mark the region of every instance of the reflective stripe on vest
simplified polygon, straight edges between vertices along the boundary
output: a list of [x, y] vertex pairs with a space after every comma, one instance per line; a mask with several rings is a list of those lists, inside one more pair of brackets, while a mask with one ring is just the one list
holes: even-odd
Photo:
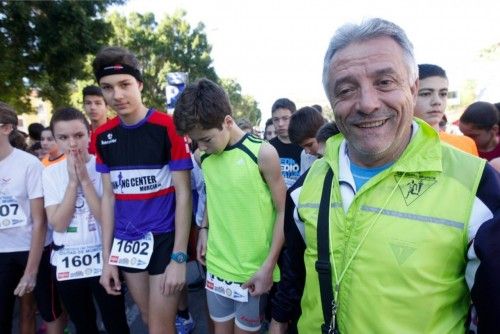
[[[332, 191], [330, 221], [330, 247], [339, 271], [342, 271], [373, 216], [383, 207], [384, 200], [402, 176], [398, 171], [402, 168], [412, 170], [401, 181], [393, 200], [381, 211], [380, 221], [375, 225], [347, 271], [339, 293], [339, 306], [337, 320], [341, 333], [463, 333], [470, 301], [468, 289], [464, 277], [465, 273], [468, 223], [475, 195], [485, 162], [446, 146], [437, 145], [425, 124], [421, 126], [424, 133], [418, 133], [400, 159], [389, 169], [381, 173], [356, 195], [347, 213], [343, 211], [337, 176]], [[317, 255], [315, 234], [321, 185], [329, 165], [334, 167], [334, 174], [338, 176], [338, 153], [315, 163], [309, 172], [299, 198], [299, 215], [305, 221], [306, 249], [304, 257], [306, 268], [306, 282], [302, 303], [302, 316], [299, 322], [299, 332], [304, 333], [319, 333], [322, 317], [318, 280], [314, 267]], [[440, 159], [443, 171], [425, 171], [425, 159]], [[327, 143], [328, 152], [338, 152], [342, 138], [337, 138]], [[420, 188], [413, 185], [424, 184]]]

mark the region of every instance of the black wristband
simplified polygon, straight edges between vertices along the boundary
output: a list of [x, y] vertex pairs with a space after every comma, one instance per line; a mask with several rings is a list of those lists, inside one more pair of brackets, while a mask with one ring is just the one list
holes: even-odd
[[208, 226], [200, 226], [202, 227], [199, 226], [197, 227], [198, 231], [199, 231], [203, 229], [206, 229], [208, 232], [209, 227], [208, 229]]

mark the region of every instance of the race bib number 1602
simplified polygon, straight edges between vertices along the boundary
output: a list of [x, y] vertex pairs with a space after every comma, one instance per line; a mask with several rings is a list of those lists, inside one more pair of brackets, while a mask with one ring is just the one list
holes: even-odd
[[116, 238], [114, 238], [109, 260], [109, 264], [138, 269], [145, 269], [148, 265], [153, 251], [154, 241], [152, 233], [150, 232], [141, 239], [132, 241], [128, 240], [123, 240]]

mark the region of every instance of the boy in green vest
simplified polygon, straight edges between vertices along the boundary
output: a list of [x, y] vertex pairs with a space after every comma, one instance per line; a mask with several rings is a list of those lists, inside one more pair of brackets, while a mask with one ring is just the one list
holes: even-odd
[[202, 154], [200, 163], [205, 178], [207, 197], [207, 213], [200, 230], [197, 251], [198, 260], [207, 266], [207, 299], [210, 316], [215, 323], [215, 333], [248, 333], [260, 331], [260, 296], [269, 290], [273, 282], [278, 280], [279, 274], [275, 267], [283, 241], [283, 222], [285, 193], [286, 189], [281, 173], [279, 157], [273, 146], [241, 130], [234, 121], [228, 97], [221, 87], [206, 79], [202, 79], [187, 86], [177, 102], [174, 114], [174, 121], [178, 131], [196, 141]]

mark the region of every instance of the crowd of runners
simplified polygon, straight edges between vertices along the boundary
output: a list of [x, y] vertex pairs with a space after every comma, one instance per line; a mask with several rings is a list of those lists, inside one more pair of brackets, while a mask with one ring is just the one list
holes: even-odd
[[100, 49], [92, 64], [97, 85], [82, 89], [83, 111], [70, 107], [55, 108], [48, 127], [32, 124], [28, 141], [18, 129], [17, 111], [0, 101], [0, 333], [12, 333], [14, 304], [19, 298], [21, 333], [35, 333], [34, 312], [42, 316], [44, 333], [63, 334], [70, 320], [78, 334], [100, 333], [95, 311], [98, 306], [106, 333], [129, 333], [123, 291], [129, 292], [149, 333], [191, 333], [196, 325], [189, 309], [186, 286], [187, 261], [198, 260], [204, 267], [206, 299], [200, 300], [211, 319], [206, 331], [217, 333], [460, 333], [498, 333], [500, 329], [500, 120], [498, 105], [477, 101], [466, 108], [457, 125], [447, 123], [445, 113], [449, 83], [444, 69], [436, 64], [417, 64], [411, 43], [401, 27], [381, 19], [370, 19], [358, 25], [344, 25], [334, 34], [326, 51], [322, 81], [336, 121], [326, 121], [319, 105], [298, 108], [290, 98], [277, 98], [261, 138], [247, 121], [235, 119], [226, 91], [206, 78], [187, 85], [177, 101], [173, 115], [145, 106], [142, 101], [143, 78], [139, 59], [127, 49], [111, 46]]

